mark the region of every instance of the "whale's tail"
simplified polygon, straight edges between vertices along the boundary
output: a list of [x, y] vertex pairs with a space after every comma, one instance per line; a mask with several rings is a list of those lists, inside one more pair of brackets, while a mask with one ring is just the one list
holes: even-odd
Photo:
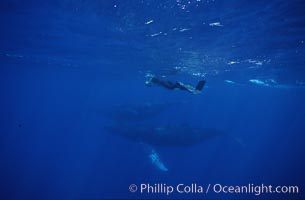
[[196, 87], [196, 91], [197, 90], [201, 91], [204, 86], [206, 82], [205, 80], [200, 80], [202, 81], [199, 81]]

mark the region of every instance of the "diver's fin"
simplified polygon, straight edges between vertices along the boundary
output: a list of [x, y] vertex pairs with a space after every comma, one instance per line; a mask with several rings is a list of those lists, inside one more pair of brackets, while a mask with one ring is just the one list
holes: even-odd
[[205, 80], [200, 80], [202, 81], [199, 81], [196, 87], [196, 91], [197, 90], [201, 91], [204, 86], [206, 82]]

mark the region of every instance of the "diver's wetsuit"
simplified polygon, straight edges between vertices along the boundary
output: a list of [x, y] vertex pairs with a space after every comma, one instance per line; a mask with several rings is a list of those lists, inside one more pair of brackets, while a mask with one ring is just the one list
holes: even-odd
[[175, 83], [168, 81], [156, 78], [157, 77], [152, 77], [151, 80], [151, 82], [155, 84], [160, 85], [168, 89], [172, 90], [179, 87], [178, 85], [180, 84], [177, 84], [178, 82]]
[[164, 80], [158, 78], [153, 76], [153, 78], [152, 76], [148, 84], [153, 84], [160, 85], [168, 89], [172, 90], [176, 89], [185, 90], [195, 94], [201, 93], [200, 92], [204, 86], [206, 82], [205, 80], [201, 80], [197, 85], [196, 88], [192, 87], [193, 86], [183, 84], [183, 83], [178, 81], [174, 83], [170, 81]]

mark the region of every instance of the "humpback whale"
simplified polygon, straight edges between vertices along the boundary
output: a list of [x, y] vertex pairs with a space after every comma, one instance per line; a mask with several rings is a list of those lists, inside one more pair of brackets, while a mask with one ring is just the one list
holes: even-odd
[[[215, 129], [202, 128], [194, 127], [188, 124], [167, 124], [153, 123], [150, 121], [146, 121], [145, 119], [153, 118], [173, 105], [177, 105], [177, 103], [162, 103], [158, 104], [144, 103], [146, 104], [134, 105], [122, 105], [112, 108], [111, 112], [107, 114], [114, 122], [113, 124], [104, 127], [107, 132], [120, 136], [143, 145], [148, 154], [148, 157], [154, 166], [161, 171], [166, 172], [169, 170], [162, 160], [162, 155], [161, 157], [155, 148], [160, 147], [180, 147], [193, 145], [218, 136], [225, 135], [222, 131]], [[181, 101], [178, 105], [182, 103]]]
[[154, 146], [160, 146], [171, 147], [178, 146], [176, 147], [183, 146], [188, 146], [199, 143], [205, 140], [225, 134], [223, 132], [215, 129], [206, 129], [196, 128], [191, 126], [187, 124], [177, 125], [160, 125], [156, 126], [150, 125], [143, 125], [119, 124], [121, 125], [116, 125], [105, 127], [108, 132], [122, 136], [130, 140]]
[[130, 121], [146, 119], [154, 117], [160, 113], [166, 110], [177, 103], [151, 103], [147, 102], [147, 103], [136, 105], [120, 105], [112, 107], [111, 110], [110, 110], [106, 113], [108, 117], [110, 117], [116, 120], [117, 121], [122, 121], [122, 120], [126, 121]]
[[144, 145], [149, 151], [149, 157], [153, 165], [160, 170], [164, 172], [168, 171], [168, 169], [162, 161], [158, 153], [154, 148], [158, 146], [169, 147], [180, 147], [193, 145], [209, 139], [215, 137], [220, 136], [225, 134], [223, 132], [215, 129], [206, 129], [196, 128], [191, 126], [187, 124], [175, 125], [160, 125], [156, 126], [152, 125], [138, 125], [127, 123], [129, 124], [117, 124], [110, 126], [104, 128], [109, 132], [115, 134]]

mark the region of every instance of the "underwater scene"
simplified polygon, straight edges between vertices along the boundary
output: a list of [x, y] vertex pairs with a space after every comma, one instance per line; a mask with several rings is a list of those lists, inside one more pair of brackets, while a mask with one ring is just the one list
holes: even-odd
[[0, 200], [58, 200], [193, 199], [293, 199], [300, 200], [305, 199], [305, 1], [299, 0], [245, 1], [239, 0], [48, 0], [42, 1], [0, 0], [0, 41]]

